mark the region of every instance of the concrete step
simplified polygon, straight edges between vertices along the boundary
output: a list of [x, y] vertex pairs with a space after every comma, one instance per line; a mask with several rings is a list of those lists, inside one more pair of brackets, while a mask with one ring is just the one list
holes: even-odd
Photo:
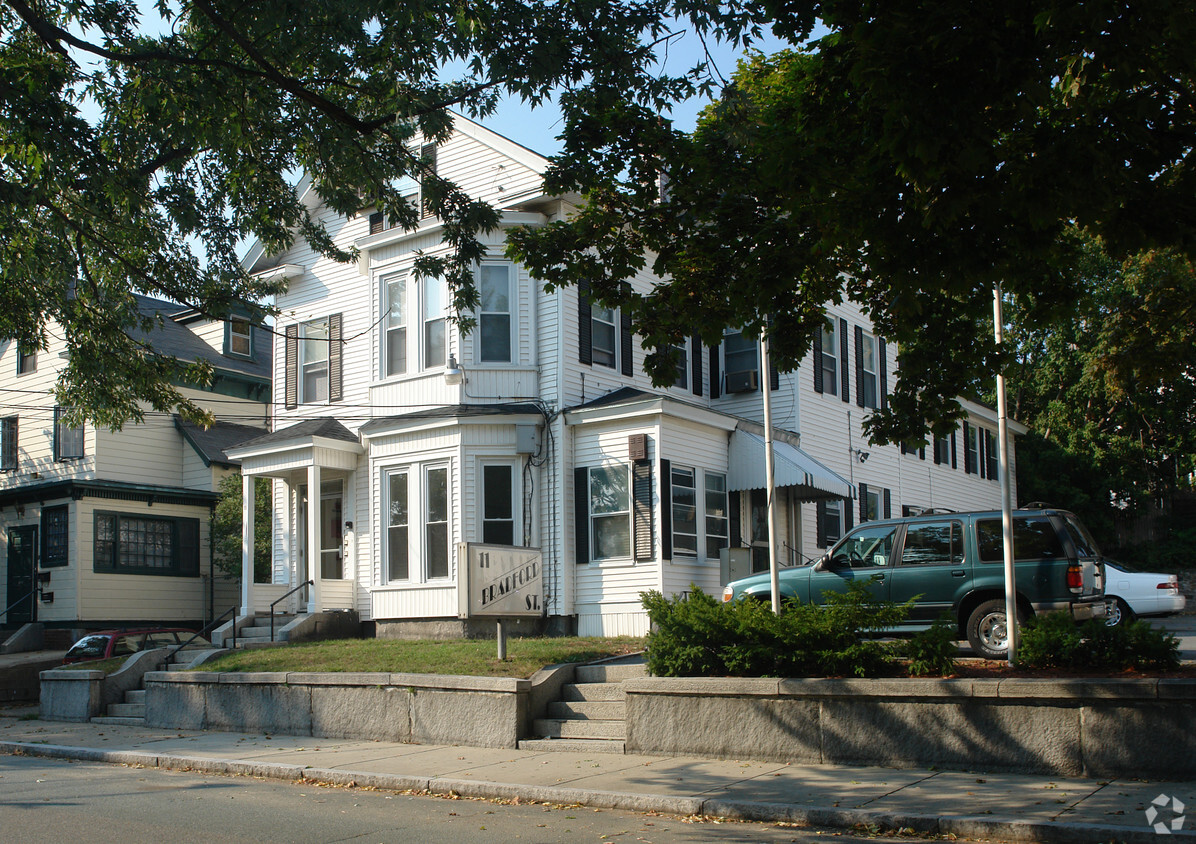
[[610, 663], [608, 664], [587, 665], [579, 666], [576, 670], [575, 679], [577, 683], [616, 683], [628, 679], [647, 677], [646, 665], [642, 663]]
[[91, 723], [113, 725], [136, 726], [145, 726], [145, 717], [116, 716], [96, 716], [91, 719]]
[[549, 717], [555, 719], [569, 719], [595, 721], [623, 721], [625, 717], [625, 703], [621, 701], [607, 701], [557, 701], [549, 704], [548, 713]]
[[288, 643], [280, 641], [270, 641], [266, 639], [257, 640], [251, 639], [246, 640], [239, 637], [237, 641], [237, 649], [257, 649], [282, 647]]
[[518, 742], [519, 750], [537, 751], [619, 754], [625, 754], [625, 742], [621, 740], [583, 739], [526, 739]]
[[532, 733], [538, 737], [569, 739], [611, 739], [624, 740], [626, 732], [625, 721], [591, 721], [549, 718], [547, 719], [536, 719], [533, 723]]
[[144, 719], [145, 713], [145, 703], [127, 703], [117, 703], [108, 705], [108, 717], [138, 717]]
[[145, 702], [146, 691], [143, 689], [127, 690], [125, 696], [125, 703], [130, 704], [144, 704]]
[[576, 683], [563, 685], [561, 689], [561, 699], [567, 701], [621, 701], [625, 700], [625, 694], [617, 683]]

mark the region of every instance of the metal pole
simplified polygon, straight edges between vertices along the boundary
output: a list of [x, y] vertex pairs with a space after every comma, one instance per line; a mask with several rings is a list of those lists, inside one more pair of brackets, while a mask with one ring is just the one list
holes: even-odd
[[[1014, 567], [1014, 548], [1011, 482], [1009, 464], [1006, 385], [1002, 370], [998, 369], [996, 377], [999, 467], [1001, 493], [1007, 641], [1008, 645], [1007, 660], [1011, 666], [1015, 659], [1018, 634], [1016, 594], [1016, 575]], [[1001, 286], [998, 281], [994, 288], [994, 334], [998, 350], [1003, 343], [1003, 327]]]
[[764, 423], [767, 518], [772, 609], [774, 613], [779, 614], [781, 610], [779, 586], [779, 572], [776, 552], [777, 540], [773, 442], [772, 431], [770, 386], [769, 379], [770, 365], [766, 333], [762, 331], [760, 339], [761, 363], [761, 388], [763, 395], [763, 411]]
[[503, 619], [497, 619], [497, 631], [496, 635], [497, 641], [497, 657], [499, 661], [505, 661], [507, 653], [506, 631], [505, 630]]

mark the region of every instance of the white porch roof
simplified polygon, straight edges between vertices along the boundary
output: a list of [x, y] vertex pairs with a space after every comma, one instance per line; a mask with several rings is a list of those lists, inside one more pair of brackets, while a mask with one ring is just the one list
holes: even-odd
[[[781, 439], [774, 439], [774, 478], [776, 488], [790, 488], [799, 500], [854, 498], [853, 487], [849, 482], [796, 446]], [[765, 444], [763, 436], [738, 428], [730, 435], [728, 488], [731, 492], [766, 488], [765, 461]]]

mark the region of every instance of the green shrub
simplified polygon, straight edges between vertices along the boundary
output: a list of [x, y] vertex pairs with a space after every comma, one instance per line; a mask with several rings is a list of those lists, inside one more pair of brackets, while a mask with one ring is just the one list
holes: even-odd
[[788, 602], [780, 615], [774, 614], [768, 604], [751, 598], [723, 604], [694, 586], [688, 596], [671, 601], [655, 591], [640, 594], [653, 626], [647, 641], [648, 671], [657, 676], [761, 676], [788, 677], [838, 675], [872, 676], [890, 669], [894, 661], [893, 647], [865, 637], [893, 626], [906, 618], [910, 606], [875, 601], [863, 584], [850, 583], [846, 593], [827, 593], [821, 606]]
[[916, 633], [905, 645], [903, 650], [909, 661], [908, 670], [909, 674], [917, 676], [948, 676], [955, 672], [958, 649], [958, 627], [950, 618], [940, 618], [927, 630]]
[[1020, 641], [1016, 651], [1015, 663], [1019, 668], [1085, 670], [1174, 670], [1180, 666], [1179, 643], [1173, 635], [1141, 621], [1110, 627], [1097, 618], [1077, 626], [1065, 610], [1033, 617], [1022, 626]]

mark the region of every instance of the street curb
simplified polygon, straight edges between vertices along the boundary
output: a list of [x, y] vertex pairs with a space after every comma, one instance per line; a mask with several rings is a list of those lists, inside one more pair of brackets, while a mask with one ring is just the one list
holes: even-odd
[[[896, 813], [877, 810], [798, 806], [794, 804], [629, 793], [414, 776], [309, 767], [286, 764], [138, 752], [7, 741], [0, 741], [0, 754], [65, 759], [226, 775], [243, 775], [294, 782], [302, 780], [441, 795], [573, 805], [684, 816], [701, 815], [765, 822], [787, 822], [802, 825], [850, 829], [862, 827], [884, 830], [912, 829], [915, 833], [993, 839], [1011, 842], [1056, 842], [1060, 844], [1086, 844], [1093, 841], [1114, 840], [1128, 844], [1158, 844], [1159, 837], [1149, 826], [1133, 827], [1051, 821], [1033, 821], [992, 816], [947, 816]], [[1169, 840], [1196, 842], [1196, 831], [1172, 832]]]

